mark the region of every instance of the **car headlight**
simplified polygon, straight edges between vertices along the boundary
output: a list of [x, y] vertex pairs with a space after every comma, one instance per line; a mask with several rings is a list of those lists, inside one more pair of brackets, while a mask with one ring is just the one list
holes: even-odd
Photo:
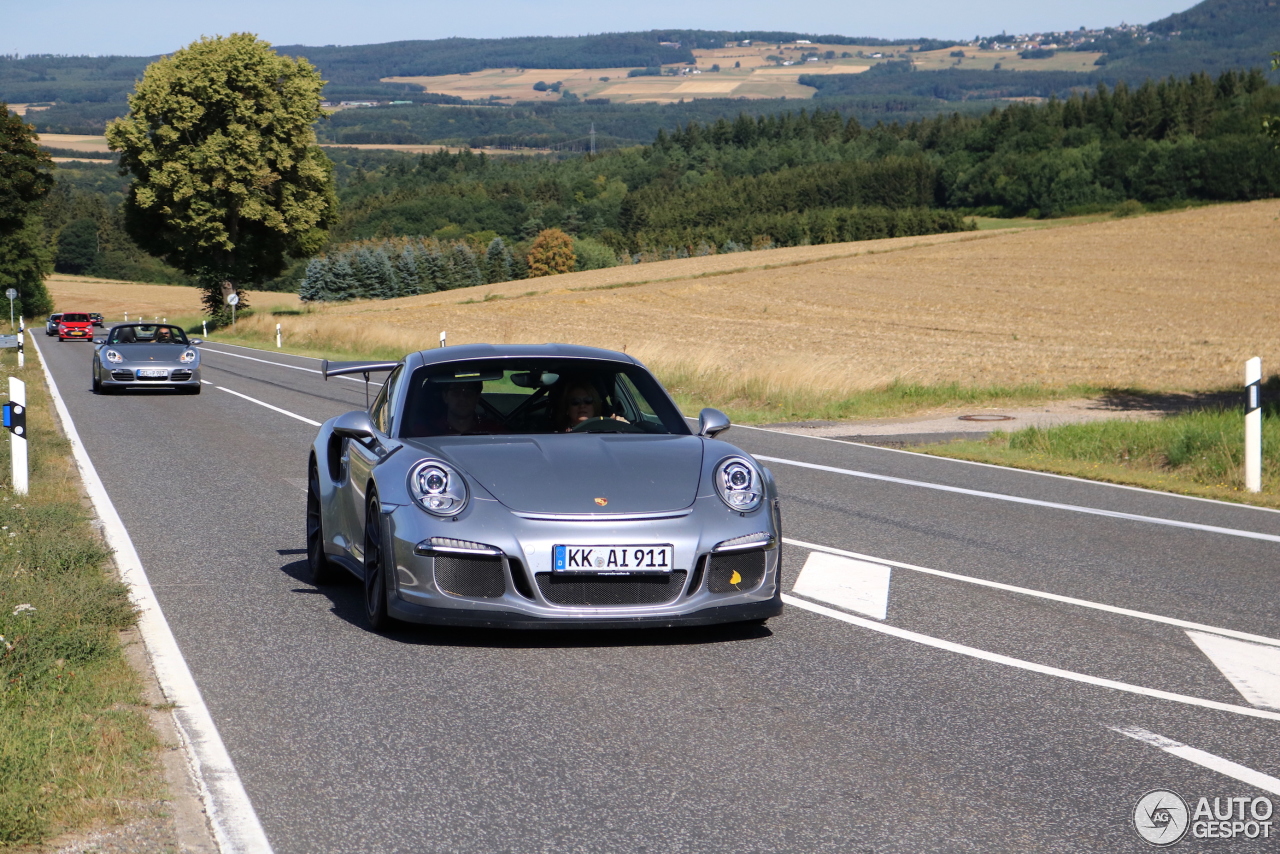
[[183, 363], [189, 363], [194, 362], [197, 357], [196, 351], [192, 349], [188, 349], [181, 354], [178, 360]]
[[729, 457], [719, 463], [715, 469], [714, 482], [717, 493], [727, 506], [736, 511], [745, 512], [753, 510], [760, 506], [763, 499], [762, 476], [754, 464], [742, 457]]
[[123, 356], [113, 349], [107, 349], [103, 355], [107, 360], [113, 363], [119, 363], [123, 361]]
[[432, 460], [425, 460], [414, 466], [409, 475], [409, 490], [420, 507], [429, 513], [439, 516], [455, 516], [465, 508], [470, 495], [465, 480], [460, 473], [443, 462]]

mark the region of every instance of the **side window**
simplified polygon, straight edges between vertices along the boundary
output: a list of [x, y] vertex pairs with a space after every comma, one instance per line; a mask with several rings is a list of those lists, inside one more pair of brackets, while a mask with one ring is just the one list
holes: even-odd
[[370, 417], [375, 427], [385, 435], [390, 435], [393, 424], [393, 415], [390, 402], [394, 400], [396, 388], [403, 373], [403, 364], [395, 369], [390, 375], [379, 392], [370, 410]]
[[655, 424], [662, 424], [661, 419], [646, 399], [624, 373], [617, 374], [615, 401], [623, 411], [619, 414], [631, 421], [644, 421]]

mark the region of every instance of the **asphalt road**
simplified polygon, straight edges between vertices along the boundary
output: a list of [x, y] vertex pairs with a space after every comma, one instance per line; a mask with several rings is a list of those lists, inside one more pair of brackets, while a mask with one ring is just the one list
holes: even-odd
[[[1272, 777], [1280, 777], [1280, 721], [1031, 670], [882, 631], [901, 630], [1020, 661], [1248, 710], [1253, 707], [1179, 626], [905, 569], [892, 569], [886, 620], [854, 624], [792, 604], [766, 628], [610, 633], [512, 633], [408, 627], [384, 636], [367, 631], [356, 582], [318, 590], [303, 582], [305, 466], [315, 427], [285, 413], [319, 421], [365, 404], [361, 383], [320, 378], [316, 361], [216, 344], [203, 347], [204, 393], [195, 398], [158, 391], [95, 397], [89, 387], [90, 346], [40, 340], [79, 432], [137, 547], [157, 596], [276, 852], [911, 852], [1146, 851], [1132, 824], [1134, 805], [1147, 791], [1167, 787], [1187, 799], [1265, 795], [1262, 789], [1115, 731], [1134, 726]], [[787, 539], [1233, 631], [1276, 638], [1280, 543], [1229, 531], [1280, 535], [1280, 514], [739, 427], [725, 437], [768, 462], [780, 486]], [[1229, 530], [1212, 531], [938, 489], [929, 484]], [[1187, 840], [1189, 850], [1276, 851], [1270, 840]], [[787, 591], [812, 551], [792, 542], [784, 553]]]

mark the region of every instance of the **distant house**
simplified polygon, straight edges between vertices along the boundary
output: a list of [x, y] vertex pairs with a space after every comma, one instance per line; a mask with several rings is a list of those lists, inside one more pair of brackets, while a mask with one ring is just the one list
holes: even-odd
[[681, 42], [661, 41], [659, 46], [677, 49], [681, 48]]
[[804, 39], [796, 40], [795, 44], [803, 44], [805, 45], [812, 44], [811, 40]]

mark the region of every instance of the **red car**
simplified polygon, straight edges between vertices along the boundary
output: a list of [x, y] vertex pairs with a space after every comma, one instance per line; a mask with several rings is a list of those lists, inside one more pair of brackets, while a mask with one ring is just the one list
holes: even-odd
[[93, 341], [93, 325], [89, 313], [63, 313], [58, 325], [58, 335], [59, 341], [82, 339]]

